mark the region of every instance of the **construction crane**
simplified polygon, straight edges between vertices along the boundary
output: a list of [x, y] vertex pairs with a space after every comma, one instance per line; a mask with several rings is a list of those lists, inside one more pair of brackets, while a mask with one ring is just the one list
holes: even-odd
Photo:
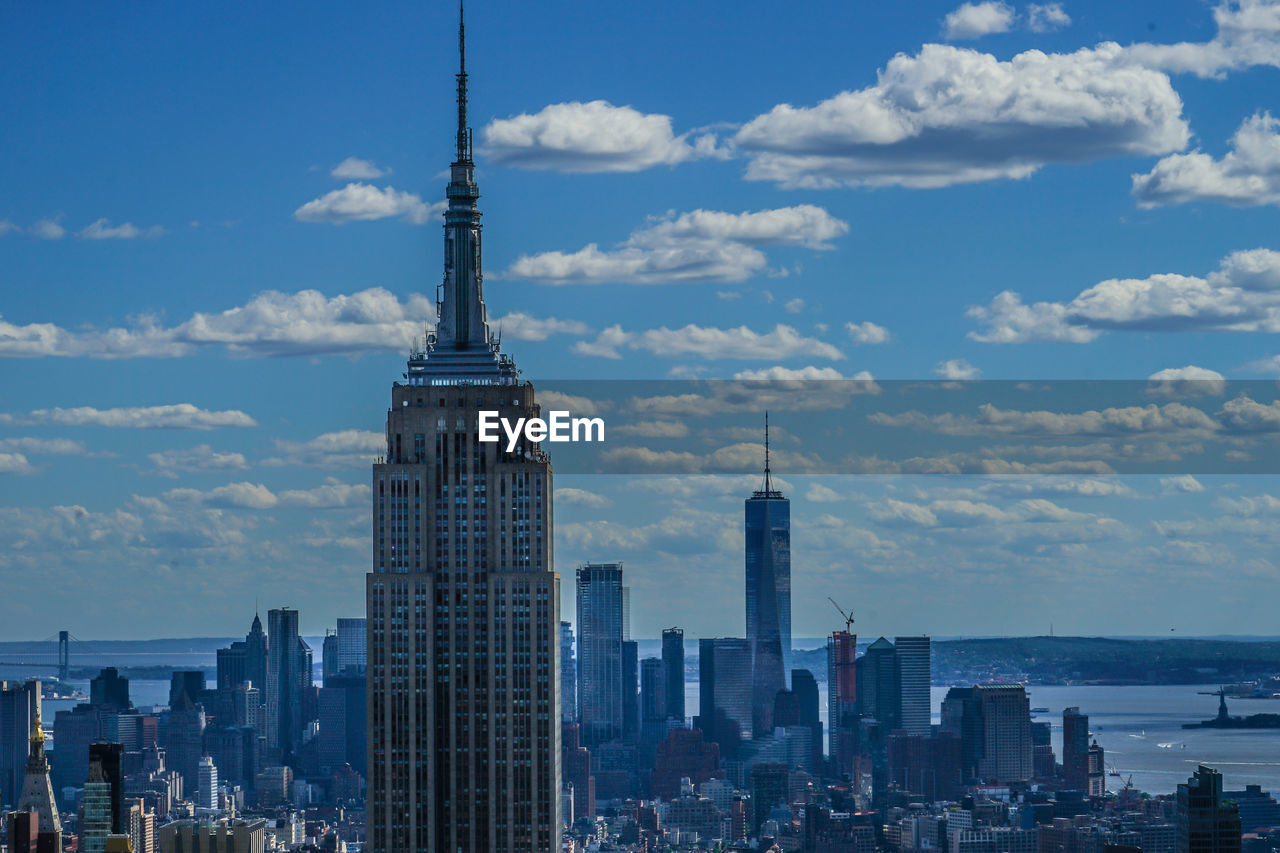
[[1132, 800], [1134, 788], [1133, 783], [1133, 774], [1131, 773], [1127, 778], [1122, 775], [1114, 764], [1110, 764], [1108, 776], [1120, 779], [1123, 783], [1122, 789], [1118, 795], [1121, 803], [1127, 803]]
[[829, 600], [837, 610], [845, 621], [846, 627], [846, 633], [852, 633], [851, 628], [855, 620], [852, 614], [847, 612], [832, 598], [828, 597]]

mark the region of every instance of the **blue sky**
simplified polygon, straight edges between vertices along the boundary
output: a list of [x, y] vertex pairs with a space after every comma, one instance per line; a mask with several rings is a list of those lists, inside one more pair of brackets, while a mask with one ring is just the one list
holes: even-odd
[[[490, 316], [530, 379], [814, 377], [1041, 379], [1256, 378], [1280, 375], [1280, 128], [1279, 3], [1229, 3], [811, 3], [798, 10], [773, 3], [471, 4], [468, 40]], [[0, 636], [47, 636], [50, 606], [83, 637], [234, 633], [248, 623], [252, 600], [301, 607], [308, 632], [359, 611], [368, 556], [367, 467], [405, 348], [428, 322], [442, 263], [438, 211], [451, 152], [456, 17], [451, 5], [227, 4], [216, 9], [8, 4], [0, 21], [0, 578], [46, 577], [47, 601], [0, 600]], [[1274, 630], [1252, 604], [1276, 593], [1269, 479], [1105, 480], [1120, 486], [1019, 489], [982, 480], [856, 478], [813, 490], [795, 480], [797, 611], [815, 612], [834, 583], [865, 591], [870, 632], [1030, 632], [1161, 633], [1200, 617], [1204, 633]], [[739, 491], [667, 494], [640, 483], [561, 478], [557, 563], [567, 590], [578, 559], [622, 557], [633, 574], [637, 632], [652, 634], [675, 616], [696, 636], [741, 632]], [[661, 608], [665, 583], [688, 583], [727, 602], [716, 614]], [[997, 626], [978, 616], [995, 586], [1006, 613]], [[145, 624], [121, 624], [112, 607], [147, 611]], [[1238, 566], [1233, 587], [1220, 590], [1211, 569]]]

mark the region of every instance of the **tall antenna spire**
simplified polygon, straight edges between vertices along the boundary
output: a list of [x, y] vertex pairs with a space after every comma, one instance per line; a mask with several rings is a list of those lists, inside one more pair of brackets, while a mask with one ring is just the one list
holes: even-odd
[[769, 434], [768, 412], [766, 409], [765, 414], [765, 452], [764, 481], [764, 489], [765, 493], [773, 491], [771, 483]]
[[456, 75], [457, 81], [457, 100], [458, 118], [457, 139], [457, 162], [469, 162], [471, 158], [471, 135], [467, 123], [467, 76], [465, 64], [465, 40], [464, 1], [460, 0], [459, 5], [459, 48], [460, 72]]

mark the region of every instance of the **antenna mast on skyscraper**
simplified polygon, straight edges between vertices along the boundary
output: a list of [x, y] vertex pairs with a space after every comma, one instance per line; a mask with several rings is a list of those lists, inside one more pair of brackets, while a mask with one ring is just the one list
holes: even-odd
[[765, 448], [764, 485], [764, 491], [768, 492], [772, 491], [771, 481], [770, 460], [769, 433], [768, 411], [766, 409], [765, 414], [765, 440], [764, 444]]
[[457, 107], [458, 111], [457, 148], [457, 158], [459, 162], [469, 162], [471, 158], [471, 143], [470, 132], [467, 126], [467, 75], [465, 67], [465, 36], [464, 7], [463, 0], [459, 2], [459, 50], [460, 70], [457, 76]]

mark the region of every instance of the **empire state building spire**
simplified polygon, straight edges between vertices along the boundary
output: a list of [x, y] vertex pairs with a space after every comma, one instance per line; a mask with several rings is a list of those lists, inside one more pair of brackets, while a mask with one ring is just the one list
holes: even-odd
[[427, 336], [425, 348], [411, 353], [406, 378], [417, 384], [432, 384], [442, 382], [504, 383], [514, 381], [517, 372], [510, 360], [499, 353], [499, 341], [490, 334], [482, 288], [483, 278], [481, 259], [481, 215], [477, 205], [479, 191], [474, 179], [472, 132], [467, 123], [468, 83], [465, 60], [465, 26], [460, 2], [459, 37], [459, 71], [456, 75], [457, 97], [456, 151], [446, 192], [448, 205], [445, 215], [445, 259], [443, 280], [438, 292], [436, 329]]

